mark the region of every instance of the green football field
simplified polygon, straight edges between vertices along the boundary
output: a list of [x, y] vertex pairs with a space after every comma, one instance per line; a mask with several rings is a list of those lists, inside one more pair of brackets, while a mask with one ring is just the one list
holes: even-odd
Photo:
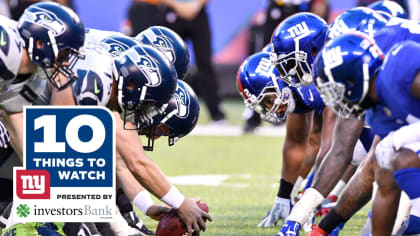
[[[256, 227], [266, 213], [271, 208], [278, 186], [282, 161], [282, 153], [283, 137], [267, 137], [252, 135], [244, 135], [237, 137], [207, 136], [189, 136], [182, 139], [173, 147], [167, 147], [167, 139], [158, 140], [155, 146], [155, 151], [148, 155], [159, 164], [167, 176], [174, 177], [175, 185], [188, 197], [198, 197], [209, 205], [210, 211], [214, 221], [208, 224], [207, 231], [201, 235], [269, 235], [274, 236], [278, 231], [280, 226], [264, 229]], [[340, 235], [358, 235], [358, 234], [366, 219], [368, 208], [366, 207], [349, 221]], [[242, 123], [240, 116], [244, 105], [238, 100], [229, 100], [223, 103], [228, 113], [229, 124], [238, 125]], [[207, 123], [208, 118], [204, 108], [198, 124], [202, 125]], [[142, 216], [148, 226], [155, 228], [157, 223]], [[306, 235], [302, 230], [300, 235]]]

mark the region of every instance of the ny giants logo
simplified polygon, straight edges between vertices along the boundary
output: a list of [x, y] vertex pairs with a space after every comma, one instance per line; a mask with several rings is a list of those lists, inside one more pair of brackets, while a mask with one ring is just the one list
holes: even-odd
[[21, 199], [50, 199], [50, 176], [48, 171], [44, 170], [16, 170], [16, 192], [17, 196]]

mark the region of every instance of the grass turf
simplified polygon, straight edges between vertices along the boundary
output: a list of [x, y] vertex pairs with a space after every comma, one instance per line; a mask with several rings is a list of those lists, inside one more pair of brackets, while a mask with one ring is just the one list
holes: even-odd
[[[168, 147], [166, 138], [158, 139], [155, 145], [155, 152], [148, 154], [162, 169], [168, 176], [191, 175], [212, 175], [219, 174], [230, 175], [220, 186], [206, 186], [196, 185], [192, 186], [178, 185], [179, 189], [188, 197], [198, 197], [209, 205], [210, 211], [214, 221], [208, 224], [207, 231], [201, 235], [269, 235], [274, 236], [281, 226], [265, 229], [255, 227], [271, 207], [278, 187], [282, 160], [282, 150], [283, 138], [275, 137], [264, 137], [252, 135], [245, 135], [238, 137], [217, 137], [189, 136], [182, 139], [174, 147]], [[367, 217], [367, 208], [364, 208], [347, 223], [344, 230], [340, 235], [358, 235]], [[243, 109], [243, 105], [240, 101], [230, 100], [224, 104], [227, 111], [229, 124], [241, 125], [240, 113]], [[158, 222], [142, 217], [148, 226], [155, 229]], [[205, 110], [200, 118], [199, 124], [204, 124], [209, 120]], [[301, 235], [307, 235], [302, 230]]]

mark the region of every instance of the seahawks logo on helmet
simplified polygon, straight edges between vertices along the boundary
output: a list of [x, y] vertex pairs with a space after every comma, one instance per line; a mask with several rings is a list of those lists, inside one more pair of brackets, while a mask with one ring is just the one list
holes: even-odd
[[157, 35], [150, 29], [149, 29], [144, 32], [145, 37], [160, 51], [165, 54], [165, 55], [172, 63], [176, 61], [176, 58], [174, 49], [172, 43], [171, 43], [169, 38], [161, 35]]
[[163, 52], [168, 59], [173, 63], [176, 59], [174, 50], [172, 45], [169, 40], [165, 37], [159, 36], [158, 35], [155, 41], [153, 41], [153, 43], [157, 49], [158, 48], [161, 52]]
[[47, 29], [52, 32], [54, 36], [57, 36], [62, 34], [65, 30], [65, 25], [54, 13], [44, 9], [36, 7], [32, 7], [38, 11], [34, 12], [27, 10], [25, 11], [20, 23], [21, 25], [24, 21], [28, 21], [39, 25]]
[[179, 86], [178, 84], [176, 91], [176, 92], [174, 95], [176, 101], [177, 111], [178, 111], [176, 115], [176, 116], [180, 118], [184, 118], [188, 117], [189, 113], [189, 109], [190, 99], [189, 94], [183, 86]]
[[127, 55], [131, 60], [144, 75], [148, 81], [149, 82], [145, 85], [152, 87], [156, 87], [160, 85], [162, 81], [161, 75], [157, 64], [152, 57], [143, 55], [139, 55], [135, 49], [131, 48], [127, 51]]
[[115, 40], [111, 38], [109, 38], [102, 41], [102, 42], [105, 47], [105, 48], [110, 54], [114, 56], [118, 56], [124, 51], [130, 48], [130, 46], [122, 42]]

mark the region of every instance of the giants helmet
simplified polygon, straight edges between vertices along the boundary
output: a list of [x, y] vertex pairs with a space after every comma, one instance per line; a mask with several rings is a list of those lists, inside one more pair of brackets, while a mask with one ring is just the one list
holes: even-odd
[[333, 22], [328, 29], [327, 38], [329, 40], [333, 39], [345, 33], [353, 31], [359, 31], [369, 35], [371, 37], [387, 23], [387, 20], [378, 13], [370, 8], [362, 7], [357, 7], [346, 11], [339, 15]]
[[[271, 123], [278, 123], [285, 119], [288, 113], [293, 112], [295, 107], [295, 103], [291, 89], [286, 85], [284, 81], [280, 80], [278, 72], [271, 64], [270, 59], [270, 53], [260, 52], [247, 58], [240, 67], [237, 73], [237, 77], [236, 81], [238, 90], [244, 100], [245, 104], [260, 114], [262, 119]], [[286, 106], [286, 109], [280, 109], [281, 106]]]
[[370, 4], [368, 7], [376, 11], [383, 16], [388, 19], [392, 17], [397, 17], [407, 19], [408, 17], [406, 12], [397, 2], [393, 1], [386, 0], [384, 1], [378, 1]]
[[322, 47], [324, 43], [327, 30], [327, 23], [321, 18], [311, 13], [298, 13], [287, 18], [279, 24], [273, 33], [271, 41], [272, 45], [271, 61], [276, 67], [280, 74], [282, 80], [288, 84], [297, 87], [310, 85], [312, 83], [311, 70], [313, 59]]
[[361, 104], [366, 97], [369, 89], [369, 81], [377, 71], [381, 65], [384, 59], [384, 55], [372, 38], [367, 35], [360, 32], [352, 32], [338, 37], [327, 44], [316, 59], [314, 65], [314, 76], [316, 79], [316, 86], [320, 93], [325, 104], [333, 108], [343, 116], [348, 117], [352, 114], [361, 115], [364, 109]]

